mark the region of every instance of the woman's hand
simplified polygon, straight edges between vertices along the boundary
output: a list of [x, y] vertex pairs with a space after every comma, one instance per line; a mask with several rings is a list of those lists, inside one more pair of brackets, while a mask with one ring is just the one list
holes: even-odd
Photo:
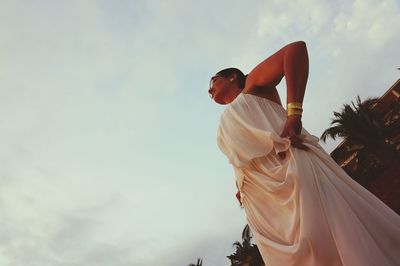
[[240, 206], [242, 206], [241, 199], [241, 195], [239, 189], [236, 194], [236, 197], [239, 202]]
[[[293, 116], [288, 116], [282, 132], [280, 136], [283, 138], [289, 138], [291, 145], [297, 148], [308, 151], [309, 149], [307, 146], [303, 144], [303, 139], [300, 137], [302, 126], [301, 116], [297, 115], [291, 115]], [[282, 159], [286, 158], [285, 157], [285, 152], [281, 152], [277, 155]]]

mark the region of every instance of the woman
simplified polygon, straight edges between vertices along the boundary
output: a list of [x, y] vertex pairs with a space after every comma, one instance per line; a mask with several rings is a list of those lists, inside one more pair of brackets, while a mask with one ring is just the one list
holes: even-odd
[[[400, 217], [377, 198], [349, 177], [318, 144], [318, 138], [309, 134], [301, 125], [302, 105], [308, 74], [308, 56], [305, 42], [299, 41], [287, 45], [255, 67], [246, 78], [240, 70], [233, 68], [222, 70], [211, 78], [209, 93], [215, 102], [222, 104], [229, 104], [222, 115], [217, 137], [218, 145], [234, 167], [238, 192], [237, 196], [245, 210], [248, 222], [266, 265], [279, 266], [295, 265], [316, 266], [343, 265], [347, 266], [386, 265], [400, 265]], [[282, 106], [276, 87], [284, 76], [287, 87], [287, 111]]]

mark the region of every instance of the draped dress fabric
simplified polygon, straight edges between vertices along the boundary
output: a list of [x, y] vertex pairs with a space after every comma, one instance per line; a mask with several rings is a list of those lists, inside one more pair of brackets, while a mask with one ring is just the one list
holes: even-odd
[[[286, 118], [286, 111], [282, 106], [262, 97], [242, 93], [225, 109], [221, 117], [217, 138], [218, 145], [233, 166], [236, 178], [236, 184], [241, 193], [241, 199], [250, 228], [266, 265], [277, 266], [334, 266], [338, 265], [353, 266], [389, 266], [400, 265], [400, 217], [371, 193], [349, 177], [323, 149], [318, 143], [318, 139], [303, 129], [301, 135], [310, 151], [291, 148], [289, 139], [280, 137]], [[281, 160], [276, 154], [285, 151], [285, 159]]]

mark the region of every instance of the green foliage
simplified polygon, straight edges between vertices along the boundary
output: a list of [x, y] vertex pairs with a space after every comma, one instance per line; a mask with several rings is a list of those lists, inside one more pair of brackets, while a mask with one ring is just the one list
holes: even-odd
[[386, 123], [381, 115], [373, 111], [372, 107], [377, 103], [378, 98], [370, 98], [362, 102], [358, 95], [355, 104], [352, 100], [351, 104], [345, 104], [340, 112], [334, 112], [334, 117], [331, 123], [331, 127], [325, 130], [320, 138], [325, 142], [327, 137], [334, 139], [337, 137], [342, 137], [351, 145], [355, 145], [370, 149], [387, 145], [387, 139], [392, 137], [398, 133], [400, 128], [399, 120]]
[[357, 159], [360, 170], [358, 174], [363, 177], [369, 176], [373, 176], [375, 172], [379, 172], [384, 165], [398, 158], [398, 153], [395, 148], [395, 144], [390, 141], [400, 132], [400, 125], [398, 117], [398, 110], [393, 110], [395, 115], [385, 120], [382, 115], [372, 109], [378, 103], [378, 98], [369, 98], [362, 102], [358, 95], [355, 104], [352, 100], [351, 104], [344, 104], [341, 112], [334, 112], [334, 117], [331, 122], [331, 127], [325, 130], [320, 138], [325, 142], [328, 137], [334, 139], [340, 137], [346, 140], [349, 149], [345, 151], [344, 158], [357, 151]]
[[187, 266], [202, 266], [202, 260], [203, 259], [199, 258], [198, 257], [197, 264], [190, 264]]
[[249, 262], [251, 266], [264, 266], [264, 263], [258, 248], [255, 244], [251, 244], [252, 235], [250, 229], [247, 224], [242, 231], [242, 242], [236, 241], [233, 245], [236, 249], [234, 253], [226, 257], [231, 260], [231, 265], [238, 265], [242, 262]]

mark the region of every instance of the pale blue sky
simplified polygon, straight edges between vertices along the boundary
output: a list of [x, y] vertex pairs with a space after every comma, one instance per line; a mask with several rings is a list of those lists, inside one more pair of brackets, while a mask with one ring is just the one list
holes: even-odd
[[[236, 66], [246, 72], [282, 46], [292, 41], [303, 40], [307, 42], [310, 58], [310, 77], [305, 99], [303, 125], [317, 137], [329, 124], [332, 112], [359, 95], [363, 98], [380, 95], [399, 78], [400, 6], [395, 0], [333, 1], [302, 0], [298, 1], [201, 1], [76, 1], [38, 1], [0, 0], [0, 204], [0, 265], [97, 265], [163, 265], [170, 266], [187, 265], [202, 257], [205, 266], [228, 265], [227, 255], [232, 253], [232, 243], [240, 239], [246, 218], [236, 202], [233, 170], [216, 145], [216, 132], [223, 107], [216, 105], [208, 98], [207, 89], [209, 77], [222, 68]], [[284, 102], [286, 89], [283, 82], [278, 88]], [[330, 151], [338, 144], [331, 142], [323, 147]]]

